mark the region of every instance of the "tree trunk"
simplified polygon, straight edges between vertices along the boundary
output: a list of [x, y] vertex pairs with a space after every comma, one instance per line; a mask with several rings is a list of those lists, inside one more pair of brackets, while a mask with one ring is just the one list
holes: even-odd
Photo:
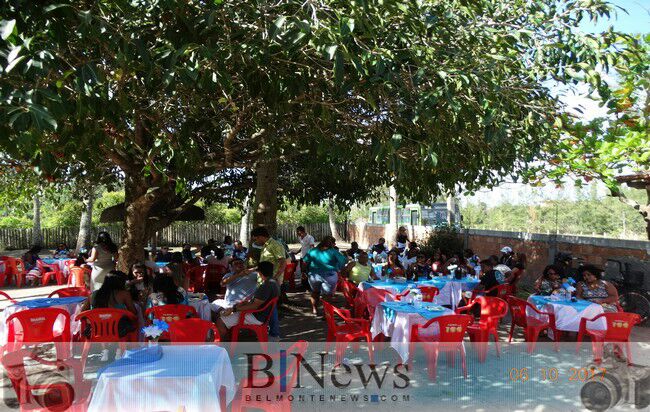
[[94, 191], [90, 191], [83, 200], [84, 208], [81, 216], [78, 236], [75, 250], [77, 254], [80, 252], [81, 248], [89, 246], [91, 241], [92, 221], [93, 204], [95, 195]]
[[149, 212], [156, 199], [156, 191], [147, 192], [148, 187], [145, 181], [142, 177], [125, 172], [125, 214], [122, 233], [122, 241], [119, 250], [118, 269], [127, 273], [130, 267], [135, 263], [143, 260], [143, 251], [147, 244], [149, 238], [148, 221]]
[[650, 183], [645, 188], [647, 196], [646, 204], [645, 206], [638, 203], [632, 199], [627, 198], [623, 192], [618, 188], [614, 189], [610, 188], [611, 196], [616, 197], [622, 202], [638, 211], [642, 216], [646, 224], [646, 232], [648, 240], [650, 240]]
[[454, 223], [456, 218], [455, 217], [455, 208], [454, 199], [452, 195], [448, 195], [446, 200], [447, 206], [447, 224], [451, 227]]
[[240, 225], [239, 239], [245, 247], [249, 247], [249, 224], [251, 212], [251, 200], [252, 192], [251, 190], [244, 200], [242, 217]]
[[256, 172], [257, 176], [253, 214], [253, 227], [265, 226], [272, 235], [276, 233], [277, 225], [278, 195], [278, 160], [273, 158], [272, 159], [259, 161]]
[[335, 212], [332, 198], [331, 198], [329, 199], [328, 200], [328, 219], [332, 237], [334, 237], [337, 242], [342, 240], [339, 233], [338, 232]]
[[41, 202], [38, 193], [33, 199], [33, 218], [31, 238], [33, 246], [44, 246], [42, 237], [41, 228]]
[[391, 247], [396, 243], [396, 239], [398, 224], [398, 215], [397, 211], [398, 199], [395, 187], [392, 184], [389, 188], [389, 224], [385, 233], [386, 239], [386, 244]]

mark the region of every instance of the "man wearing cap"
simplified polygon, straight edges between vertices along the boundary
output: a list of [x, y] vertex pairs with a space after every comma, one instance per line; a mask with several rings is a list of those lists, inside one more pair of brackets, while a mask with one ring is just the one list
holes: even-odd
[[501, 251], [502, 255], [499, 259], [499, 264], [507, 265], [510, 269], [512, 266], [514, 257], [514, 253], [512, 248], [508, 246], [504, 246], [500, 251]]

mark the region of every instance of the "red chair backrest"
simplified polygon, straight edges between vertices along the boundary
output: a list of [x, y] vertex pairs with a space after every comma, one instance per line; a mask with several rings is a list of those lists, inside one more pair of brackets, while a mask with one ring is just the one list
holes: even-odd
[[56, 290], [49, 294], [49, 298], [56, 296], [61, 297], [88, 297], [92, 293], [88, 289], [80, 287], [66, 287], [68, 288], [63, 288]]
[[59, 269], [58, 265], [54, 264], [47, 264], [40, 259], [38, 259], [37, 262], [37, 266], [40, 272], [44, 274], [46, 272], [57, 272], [60, 270]]
[[336, 332], [338, 329], [337, 321], [336, 319], [337, 311], [339, 316], [341, 316], [340, 309], [334, 306], [328, 302], [323, 300], [322, 302], [324, 311], [324, 318], [325, 318], [328, 330]]
[[221, 281], [223, 277], [227, 272], [227, 268], [221, 265], [213, 264], [208, 264], [206, 268], [205, 275], [205, 285], [204, 285], [206, 289], [216, 289], [221, 290]]
[[612, 341], [628, 341], [633, 327], [641, 321], [641, 317], [637, 314], [624, 312], [612, 312], [600, 315], [606, 319], [607, 327], [604, 339], [605, 342]]
[[155, 319], [162, 320], [170, 324], [177, 321], [194, 317], [194, 318], [198, 317], [196, 310], [194, 307], [188, 305], [178, 304], [167, 304], [165, 305], [157, 306], [147, 309], [145, 313], [148, 317], [151, 313]]
[[269, 301], [261, 307], [257, 309], [251, 310], [247, 310], [239, 312], [240, 314], [239, 323], [242, 324], [246, 314], [249, 313], [256, 313], [265, 311], [268, 307], [270, 310], [266, 319], [263, 324], [266, 325], [269, 323], [274, 306], [276, 305], [279, 298], [275, 297]]
[[[18, 347], [13, 346], [13, 350], [19, 349], [24, 344], [51, 342], [70, 342], [71, 338], [70, 327], [70, 315], [66, 310], [59, 308], [38, 308], [20, 311], [13, 314], [7, 319], [8, 333], [8, 345], [11, 343], [19, 343]], [[55, 324], [59, 318], [62, 322], [63, 326], [63, 331], [54, 333]]]
[[[489, 294], [494, 297], [498, 297], [499, 298], [504, 299], [511, 294], [512, 287], [508, 284], [502, 284], [494, 287], [486, 291], [486, 295]], [[496, 295], [491, 295], [495, 293], [496, 291]], [[492, 292], [492, 294], [489, 293]]]
[[207, 266], [197, 266], [192, 268], [186, 273], [186, 277], [188, 277], [190, 282], [190, 286], [193, 287], [195, 292], [202, 291], [203, 289], [203, 278], [207, 270]]
[[508, 296], [507, 300], [510, 310], [512, 321], [515, 325], [523, 326], [527, 325], [527, 319], [526, 310], [528, 305], [531, 305], [527, 301], [517, 298], [513, 296]]
[[6, 256], [1, 259], [5, 261], [5, 265], [7, 274], [14, 275], [20, 275], [25, 273], [25, 266], [23, 260], [19, 258], [9, 257]]
[[169, 328], [170, 342], [199, 343], [208, 342], [209, 331], [213, 331], [213, 338], [209, 342], [217, 342], [221, 340], [216, 326], [211, 322], [206, 320], [195, 318], [190, 318], [188, 319], [181, 319], [170, 323]]
[[69, 268], [69, 275], [71, 278], [71, 284], [76, 287], [83, 287], [81, 285], [85, 285], [85, 276], [90, 274], [91, 270], [85, 267], [74, 266]]
[[[253, 357], [252, 368], [249, 368], [249, 374], [246, 378], [250, 380], [259, 377], [266, 379], [280, 380], [283, 376], [286, 378], [287, 392], [284, 392], [285, 396], [290, 394], [295, 386], [298, 378], [298, 365], [302, 356], [303, 358], [308, 346], [308, 342], [301, 340], [296, 342], [286, 350], [287, 364], [284, 372], [276, 374], [271, 378], [265, 374], [267, 359], [259, 356]], [[279, 350], [274, 353], [269, 355], [274, 367], [279, 366], [281, 362], [279, 361], [280, 355]]]
[[363, 291], [364, 298], [370, 317], [373, 317], [376, 306], [382, 302], [386, 302], [386, 296], [394, 297], [390, 291], [382, 289], [376, 288], [371, 288]]
[[354, 300], [359, 292], [359, 290], [356, 285], [352, 282], [345, 278], [341, 278], [341, 285], [344, 296], [348, 304], [351, 305], [354, 303]]
[[[412, 325], [411, 340], [415, 342], [423, 342], [430, 341], [450, 343], [455, 342], [462, 342], [467, 328], [474, 320], [472, 316], [466, 315], [452, 314], [454, 315], [446, 315], [434, 318], [430, 320], [423, 325]], [[439, 325], [438, 335], [432, 335], [420, 336], [420, 330], [428, 328], [435, 323]]]
[[409, 289], [407, 289], [402, 292], [396, 295], [395, 296], [395, 300], [400, 301], [405, 297], [410, 294], [411, 290]]
[[475, 301], [481, 306], [481, 313], [480, 317], [481, 321], [486, 321], [492, 326], [496, 326], [496, 322], [507, 314], [508, 308], [507, 302], [502, 299], [497, 297], [493, 297], [479, 296]]
[[439, 289], [435, 287], [431, 286], [420, 286], [419, 289], [421, 292], [423, 299], [423, 301], [428, 302], [433, 302], [434, 298], [439, 294]]
[[[126, 310], [110, 308], [99, 308], [85, 311], [76, 316], [76, 320], [81, 321], [82, 340], [94, 342], [104, 342], [135, 341], [137, 338], [137, 333], [131, 332], [122, 337], [119, 336], [119, 330], [118, 326], [120, 319], [125, 318], [130, 319], [133, 323], [133, 325], [137, 325], [137, 317], [132, 313]], [[89, 335], [84, 334], [89, 325]]]

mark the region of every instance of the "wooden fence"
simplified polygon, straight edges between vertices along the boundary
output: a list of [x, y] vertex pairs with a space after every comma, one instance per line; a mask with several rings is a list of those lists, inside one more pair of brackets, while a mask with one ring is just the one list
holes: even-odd
[[[225, 235], [231, 235], [235, 240], [239, 238], [240, 224], [210, 224], [200, 223], [196, 224], [184, 223], [176, 223], [158, 232], [157, 245], [179, 246], [186, 242], [195, 245], [203, 244], [212, 237], [218, 241], [222, 241]], [[60, 243], [65, 243], [70, 247], [75, 247], [77, 241], [78, 227], [61, 227], [59, 228], [45, 228], [41, 230], [43, 248], [54, 248]], [[0, 228], [0, 250], [28, 249], [31, 245], [32, 233], [31, 229]], [[286, 243], [296, 243], [296, 224], [284, 224], [277, 227], [277, 236], [281, 237]], [[117, 244], [122, 238], [122, 226], [118, 225], [92, 227], [92, 239], [96, 238], [98, 232], [106, 230]], [[304, 224], [307, 231], [317, 239], [321, 239], [323, 236], [332, 234], [328, 223], [317, 223], [315, 224]], [[337, 227], [340, 235], [345, 239], [347, 238], [347, 226], [339, 223]]]

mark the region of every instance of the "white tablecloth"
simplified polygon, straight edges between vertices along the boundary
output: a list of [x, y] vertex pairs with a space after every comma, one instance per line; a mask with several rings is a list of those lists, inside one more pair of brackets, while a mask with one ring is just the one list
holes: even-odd
[[[602, 306], [594, 303], [591, 304], [583, 310], [579, 311], [571, 305], [564, 302], [548, 302], [541, 308], [537, 308], [544, 312], [554, 313], [556, 322], [557, 329], [564, 331], [579, 332], [580, 322], [582, 318], [590, 319], [604, 312]], [[595, 322], [587, 322], [588, 329], [602, 330], [606, 329], [606, 323], [604, 319], [600, 319]], [[542, 320], [546, 320], [546, 316], [538, 314], [529, 308], [527, 308], [527, 315]], [[528, 301], [535, 306], [535, 302], [530, 297]]]
[[221, 386], [226, 386], [226, 404], [231, 402], [237, 388], [230, 360], [227, 351], [219, 346], [211, 345], [193, 346], [164, 346], [161, 360], [154, 362], [108, 368], [99, 377], [88, 408], [89, 412], [144, 411], [170, 411], [174, 412], [182, 410], [189, 412], [220, 411], [219, 392]]
[[[403, 362], [407, 362], [409, 355], [409, 349], [411, 326], [418, 324], [425, 324], [428, 320], [419, 314], [396, 311], [394, 319], [388, 319], [384, 314], [384, 308], [379, 304], [375, 309], [375, 313], [371, 327], [371, 331], [373, 338], [381, 333], [390, 338], [391, 347], [395, 349], [400, 356]], [[420, 331], [426, 334], [436, 334], [434, 327], [437, 325], [432, 325], [431, 330]], [[445, 315], [453, 314], [453, 311], [448, 309], [440, 314]]]
[[211, 321], [211, 312], [212, 308], [211, 303], [208, 299], [189, 299], [189, 305], [195, 308], [198, 314], [201, 319]]
[[[7, 319], [14, 313], [29, 309], [29, 308], [22, 305], [19, 303], [6, 307], [0, 316], [0, 346], [6, 345], [8, 337]], [[42, 306], [45, 307], [51, 307], [65, 309], [70, 315], [70, 328], [73, 335], [80, 331], [80, 322], [74, 321], [76, 315], [80, 313], [83, 302], [79, 303], [56, 304], [49, 306]], [[55, 324], [55, 331], [59, 332], [63, 330], [64, 326], [59, 318]], [[52, 298], [51, 301], [56, 302], [61, 298]]]

